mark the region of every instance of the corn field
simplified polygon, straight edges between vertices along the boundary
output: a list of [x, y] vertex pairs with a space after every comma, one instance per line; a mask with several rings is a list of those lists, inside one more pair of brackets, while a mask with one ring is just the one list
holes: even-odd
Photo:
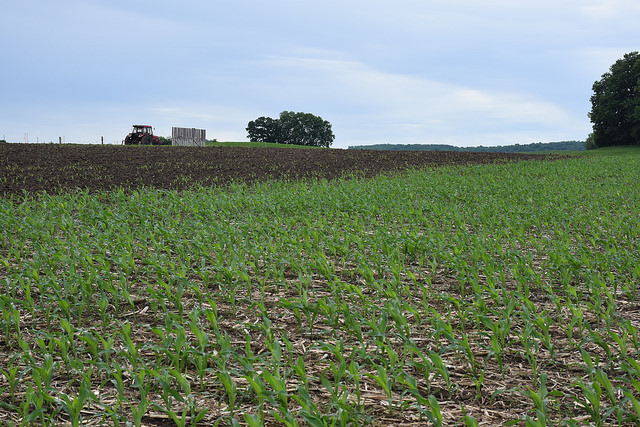
[[281, 425], [285, 426], [386, 425], [637, 425], [640, 421], [640, 261], [640, 151], [626, 150], [554, 160], [438, 167], [367, 177], [267, 181], [175, 190], [147, 188], [96, 191], [78, 190], [0, 199], [0, 418], [10, 425]]

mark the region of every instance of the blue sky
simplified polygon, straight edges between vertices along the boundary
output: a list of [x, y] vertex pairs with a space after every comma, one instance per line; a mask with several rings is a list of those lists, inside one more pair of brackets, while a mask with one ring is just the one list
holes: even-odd
[[247, 122], [261, 116], [277, 117], [283, 110], [312, 113], [332, 123], [335, 136], [334, 147], [379, 143], [477, 145], [488, 146], [585, 139], [591, 129], [588, 117], [592, 84], [623, 54], [640, 49], [640, 2], [636, 0], [450, 0], [446, 1], [416, 0], [379, 1], [375, 0], [240, 0], [128, 1], [5, 0], [0, 29], [0, 80], [1, 84], [0, 137], [10, 142], [58, 141], [92, 143], [120, 143], [133, 124], [152, 124], [159, 135], [170, 136], [172, 126], [205, 128], [208, 138], [223, 141], [245, 141]]

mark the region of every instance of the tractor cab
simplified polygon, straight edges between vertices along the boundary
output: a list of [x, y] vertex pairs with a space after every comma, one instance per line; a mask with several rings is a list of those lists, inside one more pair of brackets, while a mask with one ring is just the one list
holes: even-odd
[[133, 129], [127, 136], [123, 142], [126, 145], [158, 145], [160, 141], [158, 136], [153, 135], [153, 128], [148, 125], [133, 125]]
[[153, 131], [151, 126], [145, 125], [134, 125], [133, 128], [132, 133], [139, 133], [153, 135]]

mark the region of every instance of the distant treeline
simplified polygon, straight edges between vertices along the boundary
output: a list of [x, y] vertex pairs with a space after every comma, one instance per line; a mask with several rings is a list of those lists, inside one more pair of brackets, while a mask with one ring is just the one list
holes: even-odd
[[450, 145], [438, 144], [379, 144], [371, 145], [349, 146], [348, 149], [373, 150], [406, 151], [453, 151], [476, 152], [534, 152], [557, 151], [580, 151], [585, 150], [585, 141], [562, 141], [558, 142], [541, 143], [543, 142], [527, 144], [517, 144], [505, 146], [495, 146], [459, 147]]

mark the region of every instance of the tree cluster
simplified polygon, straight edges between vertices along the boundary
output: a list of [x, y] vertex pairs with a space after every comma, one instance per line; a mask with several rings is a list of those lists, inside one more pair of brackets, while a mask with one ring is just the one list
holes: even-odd
[[603, 74], [601, 79], [593, 84], [593, 94], [590, 99], [592, 107], [589, 117], [593, 125], [593, 133], [588, 137], [587, 144], [588, 148], [625, 145], [634, 145], [640, 143], [640, 55], [637, 51], [626, 54], [612, 65], [607, 73]]
[[278, 119], [274, 119], [269, 117], [260, 117], [253, 121], [249, 122], [246, 130], [248, 133], [248, 139], [253, 142], [265, 142], [300, 145], [318, 147], [330, 147], [335, 139], [330, 123], [318, 116], [309, 113], [282, 111]]

